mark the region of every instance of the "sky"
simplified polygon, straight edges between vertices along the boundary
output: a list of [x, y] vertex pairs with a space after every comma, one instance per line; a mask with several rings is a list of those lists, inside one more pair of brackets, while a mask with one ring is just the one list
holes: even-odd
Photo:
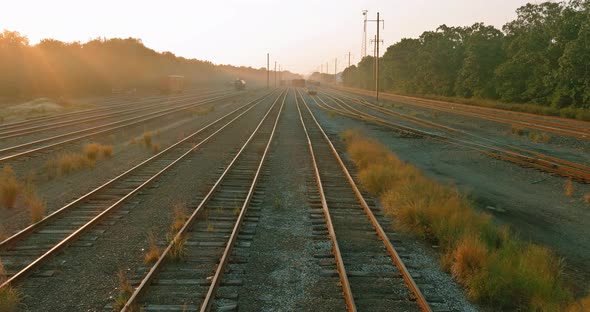
[[[385, 43], [381, 47], [381, 54], [391, 45], [405, 37], [418, 37], [423, 31], [434, 30], [438, 25], [464, 26], [480, 22], [500, 27], [516, 17], [516, 9], [528, 2], [539, 3], [535, 0], [368, 0], [348, 1], [326, 0], [218, 0], [214, 1], [184, 0], [103, 0], [99, 1], [77, 0], [16, 0], [3, 2], [0, 11], [0, 28], [19, 32], [27, 36], [33, 45], [43, 38], [51, 38], [63, 41], [85, 41], [99, 37], [141, 38], [145, 45], [159, 52], [168, 51], [180, 56], [210, 61], [216, 64], [228, 64], [258, 68], [266, 66], [266, 53], [270, 53], [271, 69], [276, 61], [284, 69], [303, 74], [319, 70], [327, 64], [329, 72], [333, 73], [336, 57], [339, 71], [347, 65], [349, 51], [353, 65], [360, 60], [363, 31], [363, 21], [362, 10], [368, 10], [368, 19], [375, 20], [377, 11], [385, 22], [380, 34]], [[369, 39], [375, 36], [377, 24], [369, 21], [367, 34]]]

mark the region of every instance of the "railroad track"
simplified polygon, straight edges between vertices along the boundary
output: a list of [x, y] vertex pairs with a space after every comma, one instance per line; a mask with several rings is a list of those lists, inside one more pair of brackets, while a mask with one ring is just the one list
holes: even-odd
[[42, 151], [78, 141], [93, 136], [107, 133], [135, 125], [183, 111], [190, 108], [202, 106], [233, 98], [240, 95], [239, 93], [210, 98], [196, 102], [185, 104], [179, 106], [171, 107], [109, 123], [102, 125], [74, 131], [45, 138], [0, 149], [0, 162], [12, 160], [33, 154]]
[[477, 136], [446, 126], [391, 111], [376, 105], [358, 100], [348, 99], [367, 109], [410, 122], [437, 130], [433, 132], [428, 132], [424, 130], [397, 123], [356, 108], [351, 104], [335, 96], [325, 93], [335, 104], [330, 105], [320, 97], [313, 98], [318, 106], [345, 116], [366, 121], [384, 126], [407, 135], [426, 137], [430, 139], [460, 146], [475, 150], [492, 157], [514, 163], [524, 167], [532, 168], [585, 183], [590, 183], [590, 167], [522, 148], [502, 144], [490, 139]]
[[[383, 93], [381, 93], [382, 98], [388, 100], [401, 102], [405, 104], [456, 114], [517, 126], [525, 128], [540, 130], [580, 139], [590, 140], [590, 123], [568, 119], [555, 117], [508, 111], [499, 109], [447, 102]], [[373, 92], [348, 88], [338, 88], [346, 91], [367, 96], [372, 96]]]
[[348, 311], [391, 311], [395, 310], [412, 311], [432, 311], [428, 302], [416, 284], [376, 217], [373, 208], [369, 207], [335, 148], [303, 98], [299, 93], [297, 104], [301, 122], [307, 137], [317, 185], [317, 199], [321, 207], [316, 213], [324, 217], [333, 248], [333, 252]]
[[[125, 104], [123, 109], [115, 109], [109, 108], [104, 111], [101, 110], [98, 114], [86, 113], [81, 117], [69, 120], [64, 120], [62, 115], [59, 121], [53, 120], [49, 120], [49, 122], [45, 122], [33, 124], [27, 124], [23, 126], [0, 130], [0, 140], [2, 140], [49, 131], [77, 125], [83, 125], [88, 126], [88, 123], [95, 123], [101, 121], [112, 122], [112, 118], [120, 118], [133, 115], [163, 107], [186, 103], [188, 101], [193, 101], [208, 96], [218, 95], [227, 91], [215, 91], [211, 92], [201, 93], [171, 100], [167, 99], [159, 99], [137, 102], [133, 104]], [[147, 103], [151, 101], [151, 104], [137, 107], [138, 105]]]
[[[99, 104], [100, 107], [86, 109], [62, 113], [58, 115], [36, 117], [24, 120], [0, 124], [0, 131], [3, 132], [8, 130], [29, 127], [36, 124], [50, 123], [54, 123], [57, 121], [63, 121], [70, 118], [76, 119], [81, 117], [85, 117], [89, 115], [104, 113], [119, 108], [124, 108], [136, 105], [140, 105], [148, 103], [165, 101], [168, 100], [176, 100], [191, 97], [195, 95], [203, 93], [203, 91], [207, 91], [207, 89], [197, 89], [181, 95], [173, 96], [159, 96], [141, 100], [128, 101], [124, 101], [120, 99], [115, 99], [109, 100], [109, 103]], [[115, 103], [110, 104], [111, 101]]]
[[10, 237], [0, 243], [0, 256], [7, 272], [8, 279], [0, 285], [0, 289], [16, 284], [37, 270], [51, 258], [75, 242], [84, 234], [91, 230], [120, 208], [128, 200], [189, 155], [193, 151], [200, 147], [266, 99], [272, 93], [268, 93], [235, 109], [204, 127], [132, 168], [50, 214], [40, 221], [31, 225]]
[[[209, 191], [201, 200], [197, 207], [189, 207], [193, 211], [184, 225], [173, 238], [136, 288], [121, 311], [132, 311], [138, 307], [144, 311], [208, 311], [213, 307], [218, 288], [223, 283], [235, 283], [235, 281], [222, 280], [240, 232], [247, 220], [250, 206], [260, 202], [257, 197], [256, 190], [262, 171], [288, 92], [284, 91], [276, 99], [246, 142], [227, 166]], [[218, 302], [215, 308], [222, 310], [236, 309], [235, 294], [222, 303]], [[185, 250], [183, 258], [174, 261], [171, 256], [179, 247]], [[250, 221], [256, 221], [257, 217], [249, 215]], [[241, 234], [252, 235], [251, 230]]]

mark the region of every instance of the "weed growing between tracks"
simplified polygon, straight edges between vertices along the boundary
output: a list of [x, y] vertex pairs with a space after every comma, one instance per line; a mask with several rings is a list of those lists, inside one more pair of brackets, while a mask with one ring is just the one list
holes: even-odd
[[[11, 312], [15, 311], [20, 303], [21, 299], [21, 294], [15, 289], [10, 286], [0, 290], [0, 311], [7, 312]], [[0, 284], [6, 281], [6, 272], [0, 258]]]
[[118, 290], [118, 294], [115, 300], [114, 305], [114, 310], [119, 311], [124, 307], [126, 303], [133, 293], [133, 287], [129, 284], [127, 274], [125, 270], [121, 269], [117, 272], [118, 284], [119, 282]]
[[26, 187], [24, 201], [26, 206], [29, 207], [31, 218], [31, 223], [35, 223], [41, 220], [45, 217], [46, 207], [46, 201], [39, 197], [33, 184], [28, 183]]
[[103, 145], [96, 143], [91, 143], [84, 146], [82, 152], [68, 152], [59, 154], [58, 156], [47, 161], [46, 165], [47, 177], [51, 179], [88, 168], [93, 168], [95, 165], [97, 160], [111, 157], [113, 153], [113, 149], [111, 145]]
[[565, 285], [562, 274], [562, 262], [548, 248], [519, 240], [505, 227], [498, 228], [491, 221], [491, 216], [475, 210], [471, 202], [454, 187], [442, 185], [426, 177], [416, 168], [402, 161], [384, 146], [374, 140], [365, 138], [353, 131], [346, 131], [342, 136], [347, 148], [348, 153], [358, 168], [358, 180], [363, 188], [379, 197], [385, 212], [393, 217], [397, 227], [441, 247], [441, 263], [466, 290], [471, 299], [492, 305], [500, 309], [514, 309], [534, 311], [553, 311], [565, 309], [572, 299], [572, 295]]
[[0, 201], [3, 207], [10, 208], [14, 207], [18, 196], [22, 190], [22, 184], [17, 181], [14, 171], [11, 166], [6, 165], [3, 169], [0, 178]]
[[144, 263], [147, 264], [154, 263], [159, 259], [161, 252], [161, 251], [157, 243], [155, 236], [153, 232], [150, 232], [148, 235], [149, 248], [144, 258]]
[[167, 235], [167, 240], [172, 243], [172, 247], [169, 253], [168, 252], [168, 257], [172, 260], [178, 261], [184, 258], [186, 252], [185, 248], [185, 244], [187, 239], [186, 234], [176, 238], [176, 236], [185, 224], [189, 217], [185, 203], [178, 203], [173, 206], [174, 214], [172, 223], [170, 227], [170, 231]]
[[566, 312], [585, 312], [590, 311], [590, 294], [587, 296], [572, 304], [567, 308]]

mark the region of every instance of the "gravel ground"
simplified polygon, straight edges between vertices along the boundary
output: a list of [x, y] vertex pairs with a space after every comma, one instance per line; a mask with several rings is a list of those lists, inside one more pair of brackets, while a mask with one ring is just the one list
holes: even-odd
[[[308, 216], [310, 208], [306, 194], [306, 178], [309, 174], [310, 159], [304, 134], [299, 121], [293, 93], [289, 93], [272, 148], [272, 157], [266, 165], [271, 174], [267, 179], [265, 193], [265, 198], [261, 206], [261, 216], [256, 234], [249, 249], [250, 257], [245, 267], [244, 284], [239, 293], [239, 311], [321, 311], [344, 310], [344, 302], [341, 295], [341, 290], [335, 283], [327, 284], [321, 277], [321, 269], [313, 255], [321, 251], [311, 236], [312, 227]], [[323, 252], [330, 253], [330, 245]]]
[[[154, 133], [152, 141], [160, 145], [162, 149], [169, 146], [225, 114], [238, 105], [254, 98], [252, 93], [245, 93], [243, 97], [230, 101], [221, 102], [214, 104], [215, 110], [206, 115], [174, 114], [169, 117], [155, 120], [151, 122], [78, 142], [61, 147], [57, 150], [52, 150], [33, 157], [8, 162], [15, 170], [22, 181], [29, 173], [33, 178], [39, 195], [47, 201], [47, 213], [57, 210], [72, 200], [103, 184], [117, 175], [131, 168], [140, 162], [152, 156], [155, 152], [141, 144], [131, 144], [132, 139], [141, 137], [146, 130]], [[91, 142], [113, 145], [113, 157], [106, 159], [98, 160], [95, 167], [71, 173], [66, 176], [52, 179], [48, 179], [45, 166], [48, 159], [67, 151], [74, 152], [80, 152], [84, 145]], [[16, 208], [9, 209], [0, 207], [0, 236], [13, 233], [29, 224], [29, 212], [24, 207], [23, 202], [18, 202]]]
[[[590, 186], [574, 183], [575, 193], [571, 198], [566, 196], [564, 190], [565, 179], [491, 158], [470, 150], [425, 139], [413, 138], [402, 138], [392, 132], [379, 127], [345, 117], [331, 115], [313, 105], [313, 108], [323, 125], [333, 133], [340, 133], [347, 129], [358, 128], [370, 136], [378, 139], [392, 150], [402, 159], [411, 163], [421, 169], [427, 175], [439, 181], [456, 185], [461, 190], [470, 194], [477, 208], [493, 215], [496, 223], [510, 225], [523, 239], [550, 246], [565, 260], [566, 275], [574, 282], [577, 292], [585, 291], [590, 280], [590, 268], [587, 264], [590, 260], [590, 207], [581, 200], [583, 196], [590, 193]], [[499, 137], [506, 134], [500, 131], [495, 133]], [[549, 144], [544, 148], [553, 149]]]
[[133, 198], [123, 207], [119, 220], [117, 214], [106, 220], [105, 225], [86, 235], [81, 239], [87, 241], [95, 239], [92, 246], [82, 248], [72, 247], [46, 265], [46, 268], [55, 270], [56, 274], [50, 278], [45, 277], [29, 278], [23, 285], [22, 290], [25, 297], [21, 311], [101, 311], [116, 298], [117, 272], [121, 269], [128, 271], [143, 266], [144, 249], [147, 248], [147, 236], [150, 231], [163, 240], [171, 222], [172, 208], [175, 203], [190, 203], [195, 197], [195, 192], [202, 192], [216, 177], [211, 176], [219, 166], [225, 165], [239, 146], [245, 141], [270, 103], [267, 100], [224, 131], [197, 152], [158, 179], [151, 187]]

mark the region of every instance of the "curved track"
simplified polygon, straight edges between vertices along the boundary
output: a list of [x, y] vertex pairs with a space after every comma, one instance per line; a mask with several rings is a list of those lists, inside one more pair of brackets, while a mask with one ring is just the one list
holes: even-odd
[[[536, 152], [517, 147], [504, 145], [493, 140], [473, 135], [466, 132], [411, 116], [400, 114], [367, 102], [351, 98], [342, 98], [328, 93], [324, 93], [334, 104], [329, 104], [320, 97], [312, 97], [317, 105], [322, 108], [346, 116], [378, 124], [395, 130], [403, 134], [423, 137], [476, 150], [489, 156], [521, 165], [586, 183], [590, 183], [590, 167]], [[354, 105], [359, 105], [371, 111], [381, 113], [399, 119], [405, 120], [420, 126], [426, 127], [434, 130], [429, 132], [413, 127], [407, 126], [372, 114], [355, 107]]]

